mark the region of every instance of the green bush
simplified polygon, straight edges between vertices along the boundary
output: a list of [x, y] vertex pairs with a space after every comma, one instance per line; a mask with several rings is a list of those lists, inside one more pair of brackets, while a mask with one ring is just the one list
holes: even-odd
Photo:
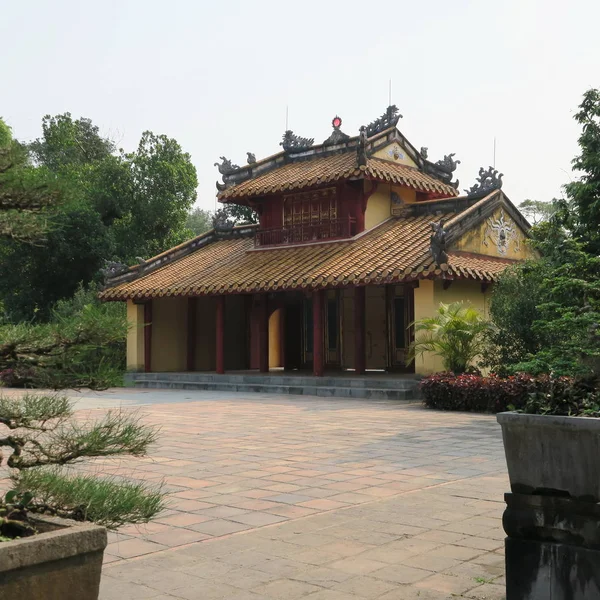
[[0, 383], [13, 386], [47, 388], [55, 389], [85, 387], [101, 389], [121, 384], [125, 368], [125, 344], [128, 326], [125, 306], [121, 303], [100, 303], [96, 297], [97, 289], [92, 286], [86, 289], [80, 288], [72, 299], [58, 302], [52, 312], [50, 323], [24, 323], [0, 325]]
[[600, 392], [591, 385], [581, 380], [566, 376], [556, 377], [545, 375], [536, 377], [523, 373], [507, 377], [500, 377], [494, 374], [487, 376], [467, 374], [440, 373], [425, 378], [419, 383], [425, 405], [434, 409], [496, 413], [511, 410], [517, 410], [525, 413], [572, 416], [600, 416]]
[[414, 323], [416, 338], [409, 351], [409, 356], [413, 358], [426, 352], [431, 352], [441, 357], [445, 368], [456, 373], [461, 373], [476, 367], [475, 361], [480, 357], [486, 343], [486, 333], [491, 326], [482, 316], [477, 309], [459, 302], [449, 304], [440, 304], [435, 316], [422, 319]]

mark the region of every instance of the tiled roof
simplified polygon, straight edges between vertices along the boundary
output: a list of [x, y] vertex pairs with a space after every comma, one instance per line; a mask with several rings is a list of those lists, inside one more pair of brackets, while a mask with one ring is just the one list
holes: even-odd
[[357, 166], [356, 151], [339, 154], [290, 163], [231, 187], [220, 193], [218, 197], [222, 200], [246, 197], [252, 197], [330, 183], [351, 178], [364, 178], [393, 183], [409, 187], [421, 192], [432, 193], [453, 197], [457, 195], [456, 189], [435, 178], [420, 171], [416, 168], [376, 158], [368, 158], [366, 166], [361, 167]]
[[[506, 262], [489, 257], [453, 255], [447, 268], [443, 270], [433, 264], [429, 251], [432, 216], [424, 215], [397, 219], [391, 218], [373, 229], [350, 240], [291, 247], [255, 250], [253, 237], [245, 237], [218, 239], [137, 279], [119, 284], [102, 292], [101, 299], [110, 300], [177, 295], [212, 295], [307, 289], [353, 285], [380, 284], [427, 277], [466, 278], [487, 281], [495, 279], [497, 274], [506, 267]], [[447, 213], [445, 217], [451, 217], [455, 213]]]

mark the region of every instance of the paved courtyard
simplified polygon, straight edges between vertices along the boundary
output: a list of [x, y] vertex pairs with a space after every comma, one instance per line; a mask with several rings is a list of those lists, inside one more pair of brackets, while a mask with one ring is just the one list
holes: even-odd
[[500, 431], [493, 416], [429, 411], [416, 404], [361, 400], [203, 392], [118, 389], [78, 398], [78, 408], [92, 413], [117, 405], [141, 411], [145, 422], [162, 426], [160, 439], [147, 458], [95, 461], [91, 470], [164, 483], [170, 494], [170, 508], [149, 525], [124, 527], [109, 537], [100, 599], [272, 600], [306, 598], [310, 600], [504, 598], [502, 513], [504, 493], [508, 488]]

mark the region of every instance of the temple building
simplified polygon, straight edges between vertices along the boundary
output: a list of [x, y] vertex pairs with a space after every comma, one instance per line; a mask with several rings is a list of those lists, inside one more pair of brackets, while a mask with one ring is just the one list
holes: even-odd
[[127, 340], [127, 369], [141, 372], [240, 371], [298, 370], [320, 376], [327, 372], [387, 372], [426, 374], [442, 369], [440, 358], [428, 353], [411, 361], [407, 358], [415, 320], [434, 315], [441, 302], [466, 301], [484, 313], [488, 312], [491, 286], [506, 266], [533, 254], [526, 242], [529, 225], [502, 190], [502, 175], [492, 168], [480, 170], [477, 182], [462, 196], [452, 178], [458, 162], [452, 153], [435, 162], [428, 159], [427, 148], [416, 149], [396, 127], [400, 116], [395, 105], [353, 137], [343, 133], [341, 118], [333, 118], [331, 135], [320, 144], [286, 130], [279, 153], [259, 161], [249, 152], [247, 164], [238, 167], [223, 157], [218, 165], [223, 181], [217, 184], [219, 202], [247, 207], [257, 215], [258, 224], [235, 226], [218, 212], [212, 230], [129, 269], [110, 264], [107, 287], [101, 294], [102, 300], [127, 302], [127, 314], [132, 325]]

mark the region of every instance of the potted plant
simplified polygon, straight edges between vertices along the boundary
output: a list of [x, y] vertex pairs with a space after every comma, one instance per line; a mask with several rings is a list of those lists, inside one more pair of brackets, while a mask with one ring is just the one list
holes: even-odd
[[503, 525], [508, 537], [505, 544], [506, 562], [507, 600], [531, 600], [541, 598], [552, 600], [581, 600], [600, 597], [600, 424], [600, 392], [595, 386], [571, 377], [547, 377], [538, 381], [521, 411], [498, 413], [497, 419], [501, 426], [510, 482], [511, 492], [505, 495], [507, 506], [503, 518]]
[[83, 422], [74, 416], [69, 399], [60, 395], [26, 394], [20, 398], [0, 395], [0, 437], [0, 465], [8, 467], [12, 489], [0, 501], [0, 598], [29, 598], [39, 600], [94, 600], [98, 598], [103, 554], [107, 541], [106, 529], [126, 523], [145, 523], [164, 508], [164, 497], [160, 489], [137, 483], [118, 482], [80, 473], [66, 466], [81, 459], [122, 455], [144, 455], [156, 436], [156, 431], [142, 424], [135, 413], [109, 412], [95, 422]]

